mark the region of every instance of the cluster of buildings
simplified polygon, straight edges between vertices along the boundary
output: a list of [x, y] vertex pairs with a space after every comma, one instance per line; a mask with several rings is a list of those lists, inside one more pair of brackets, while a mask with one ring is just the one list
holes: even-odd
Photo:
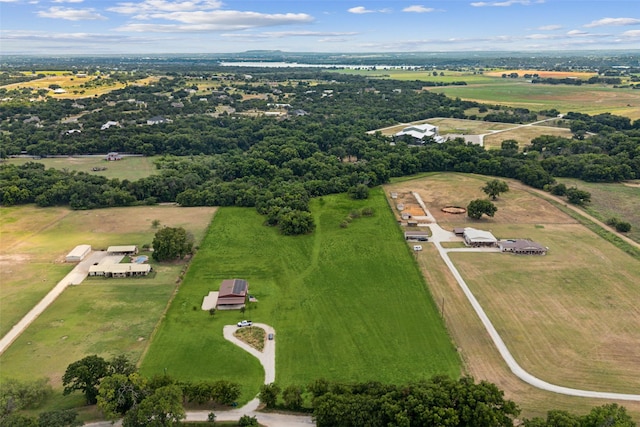
[[545, 255], [549, 249], [536, 242], [526, 239], [510, 239], [498, 240], [491, 232], [468, 227], [463, 228], [454, 228], [454, 234], [462, 237], [466, 245], [472, 247], [497, 247], [503, 252], [508, 252], [516, 254], [533, 255]]
[[[152, 270], [152, 266], [145, 262], [149, 259], [145, 256], [132, 258], [132, 262], [121, 263], [124, 256], [133, 257], [138, 254], [138, 248], [134, 245], [126, 245], [122, 246], [111, 246], [107, 248], [105, 257], [100, 261], [88, 267], [88, 276], [97, 276], [111, 278], [140, 277], [149, 275]], [[65, 258], [67, 262], [79, 262], [86, 258], [92, 251], [92, 247], [86, 243], [75, 247]]]

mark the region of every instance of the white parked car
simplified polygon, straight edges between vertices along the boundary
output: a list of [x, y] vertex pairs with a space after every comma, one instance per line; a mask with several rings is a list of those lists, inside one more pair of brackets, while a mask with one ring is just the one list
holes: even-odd
[[237, 323], [238, 328], [239, 327], [250, 326], [252, 325], [252, 321], [248, 320], [242, 320], [242, 321]]
[[421, 245], [414, 245], [413, 248], [414, 251], [422, 251], [422, 249], [423, 249]]

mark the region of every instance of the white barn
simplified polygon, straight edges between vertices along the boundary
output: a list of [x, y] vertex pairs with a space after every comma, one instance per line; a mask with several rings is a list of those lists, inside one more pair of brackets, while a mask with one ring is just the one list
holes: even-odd
[[467, 226], [464, 230], [463, 236], [464, 240], [467, 245], [475, 247], [484, 246], [496, 246], [498, 241], [494, 235], [490, 232], [482, 230], [478, 230]]
[[67, 254], [66, 258], [66, 262], [77, 262], [81, 261], [91, 252], [92, 248], [89, 244], [83, 244], [75, 247], [71, 252]]

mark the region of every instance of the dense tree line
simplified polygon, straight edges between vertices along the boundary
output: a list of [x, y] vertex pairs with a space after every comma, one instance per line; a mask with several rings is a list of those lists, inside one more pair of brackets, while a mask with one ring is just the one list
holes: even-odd
[[[166, 154], [157, 161], [158, 174], [135, 182], [101, 177], [86, 173], [48, 169], [39, 164], [0, 165], [0, 203], [4, 205], [35, 203], [41, 206], [65, 205], [79, 209], [175, 201], [184, 206], [255, 206], [270, 225], [279, 226], [284, 234], [300, 234], [313, 230], [313, 221], [307, 205], [310, 198], [388, 182], [391, 177], [434, 171], [455, 171], [513, 178], [539, 189], [554, 183], [553, 176], [581, 178], [590, 181], [616, 181], [640, 177], [640, 122], [608, 114], [590, 116], [579, 113], [566, 114], [576, 138], [545, 136], [534, 139], [520, 152], [517, 145], [506, 140], [500, 150], [489, 150], [457, 140], [439, 144], [427, 140], [423, 145], [398, 139], [393, 145], [388, 137], [366, 131], [388, 125], [432, 117], [465, 117], [465, 109], [478, 105], [422, 91], [423, 82], [368, 79], [356, 76], [327, 74], [321, 71], [294, 72], [300, 79], [294, 81], [270, 70], [263, 76], [255, 72], [250, 84], [238, 75], [217, 89], [215, 99], [241, 110], [243, 104], [265, 111], [270, 103], [286, 100], [291, 109], [305, 112], [283, 118], [200, 114], [199, 95], [188, 95], [183, 75], [160, 78], [153, 86], [130, 86], [99, 97], [83, 100], [82, 132], [65, 135], [60, 119], [78, 111], [78, 102], [50, 100], [33, 104], [20, 102], [0, 104], [0, 112], [6, 119], [1, 122], [0, 146], [4, 154], [26, 151], [35, 154], [122, 151], [133, 151], [149, 154]], [[526, 109], [492, 109], [484, 119], [520, 122], [533, 120], [536, 114]], [[144, 122], [149, 115], [159, 113], [178, 98], [182, 104], [171, 123], [150, 126]], [[265, 99], [238, 100], [238, 91], [263, 92]], [[121, 127], [99, 130], [102, 123], [112, 119], [121, 119]], [[300, 77], [312, 75], [322, 79], [312, 86]], [[24, 118], [38, 114], [42, 128]]]
[[602, 84], [617, 85], [622, 82], [621, 78], [617, 77], [604, 77], [594, 76], [590, 78], [585, 80], [577, 78], [542, 78], [538, 77], [531, 80], [531, 83], [538, 84], [542, 84], [559, 85], [557, 84], [575, 85], [579, 86], [583, 84]]

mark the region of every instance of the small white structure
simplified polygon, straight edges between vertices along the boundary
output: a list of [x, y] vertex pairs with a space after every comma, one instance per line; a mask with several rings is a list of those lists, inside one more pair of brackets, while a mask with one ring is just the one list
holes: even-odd
[[422, 251], [422, 249], [423, 249], [421, 245], [414, 245], [413, 248], [414, 251]]
[[119, 126], [119, 122], [115, 121], [109, 121], [107, 122], [101, 126], [101, 130], [105, 130], [113, 126]]
[[496, 246], [498, 241], [494, 235], [490, 232], [482, 230], [479, 230], [469, 227], [464, 228], [463, 236], [465, 243], [469, 246], [475, 247], [488, 246]]
[[87, 244], [83, 244], [75, 247], [66, 257], [66, 262], [78, 262], [83, 260], [91, 251], [92, 247]]
[[155, 116], [147, 120], [147, 125], [151, 125], [162, 124], [171, 122], [172, 121], [161, 116]]
[[65, 90], [61, 88], [58, 88], [53, 91], [55, 95], [56, 94], [62, 94], [66, 93], [66, 90]]
[[426, 137], [433, 138], [436, 142], [440, 143], [444, 142], [444, 138], [440, 137], [438, 131], [438, 127], [436, 126], [425, 123], [420, 125], [413, 125], [403, 129], [402, 131], [398, 132], [393, 136], [397, 137], [401, 137], [406, 135], [410, 136], [415, 139], [422, 141]]

